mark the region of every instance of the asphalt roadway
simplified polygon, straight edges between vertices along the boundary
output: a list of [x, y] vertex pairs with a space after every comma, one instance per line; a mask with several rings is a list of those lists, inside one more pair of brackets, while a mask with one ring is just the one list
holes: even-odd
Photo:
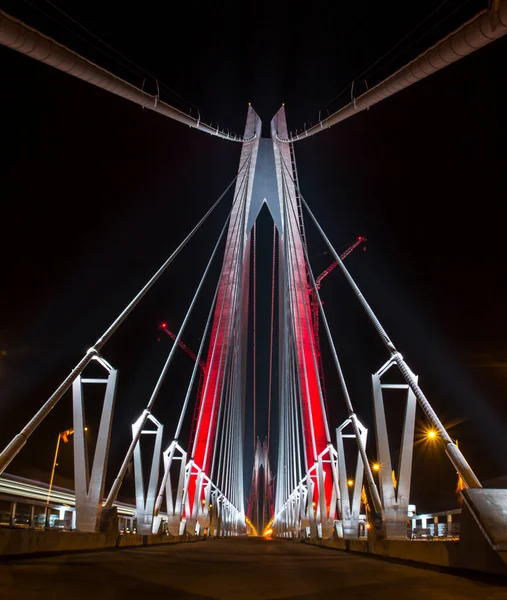
[[11, 560], [0, 565], [0, 598], [11, 600], [51, 599], [88, 600], [167, 600], [171, 599], [192, 600], [253, 600], [382, 599], [437, 600], [460, 599], [507, 600], [507, 586], [497, 582], [474, 579], [308, 545], [302, 543], [250, 538], [213, 540], [200, 542]]

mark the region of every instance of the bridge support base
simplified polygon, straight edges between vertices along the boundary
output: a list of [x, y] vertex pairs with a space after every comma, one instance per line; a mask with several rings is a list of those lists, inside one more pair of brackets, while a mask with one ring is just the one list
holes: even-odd
[[110, 508], [103, 508], [101, 512], [100, 519], [100, 532], [113, 535], [117, 535], [119, 528], [118, 518], [117, 507], [114, 506]]
[[460, 535], [460, 545], [466, 546], [467, 552], [475, 564], [484, 562], [491, 567], [495, 566], [495, 572], [502, 570], [507, 574], [507, 489], [498, 489], [470, 488], [461, 491], [461, 495], [463, 499], [463, 510]]

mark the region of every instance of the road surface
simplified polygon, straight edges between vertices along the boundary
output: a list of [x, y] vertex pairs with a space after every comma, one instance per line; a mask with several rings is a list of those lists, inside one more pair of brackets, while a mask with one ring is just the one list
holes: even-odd
[[200, 542], [13, 560], [0, 565], [0, 600], [83, 600], [170, 600], [174, 599], [189, 600], [315, 600], [319, 599], [459, 600], [464, 599], [507, 600], [507, 586], [394, 563], [368, 557], [292, 542], [258, 539], [225, 539]]

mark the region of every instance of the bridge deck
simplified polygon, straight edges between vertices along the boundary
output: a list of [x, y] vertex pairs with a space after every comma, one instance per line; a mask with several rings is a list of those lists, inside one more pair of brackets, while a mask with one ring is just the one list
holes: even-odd
[[397, 599], [423, 600], [469, 599], [494, 600], [507, 599], [507, 587], [495, 583], [473, 580], [462, 577], [306, 545], [295, 542], [272, 541], [260, 539], [233, 539], [229, 540], [209, 540], [199, 543], [152, 547], [17, 560], [0, 565], [0, 598], [12, 600], [63, 598], [102, 600], [155, 598], [191, 600], [231, 599], [290, 599], [305, 600], [326, 598]]

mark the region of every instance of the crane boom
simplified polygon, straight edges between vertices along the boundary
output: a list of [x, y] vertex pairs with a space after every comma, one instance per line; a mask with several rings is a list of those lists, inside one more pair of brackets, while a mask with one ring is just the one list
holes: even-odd
[[[316, 290], [312, 285], [309, 290], [312, 314], [314, 338], [315, 342], [315, 347], [317, 359], [317, 364], [321, 382], [321, 387], [327, 412], [327, 404], [323, 369], [322, 364], [320, 347], [319, 324], [319, 304], [317, 296], [317, 290], [319, 290], [322, 280], [334, 270], [338, 266], [338, 262], [333, 262], [318, 276], [315, 282], [316, 286]], [[367, 239], [363, 236], [359, 236], [355, 242], [350, 246], [340, 255], [340, 259], [343, 261], [360, 245], [367, 242]]]
[[[180, 340], [177, 344], [195, 361], [197, 361], [197, 355], [184, 343]], [[167, 327], [167, 323], [161, 323], [160, 328], [170, 337], [175, 341], [177, 336], [171, 331]], [[200, 367], [204, 370], [205, 368], [203, 361], [199, 360], [198, 363]]]
[[[360, 235], [355, 242], [341, 254], [340, 258], [342, 261], [349, 256], [350, 253], [354, 250], [361, 244], [367, 242], [366, 238]], [[322, 280], [334, 270], [338, 266], [338, 262], [334, 262], [326, 268], [316, 279], [316, 286], [319, 291]]]

